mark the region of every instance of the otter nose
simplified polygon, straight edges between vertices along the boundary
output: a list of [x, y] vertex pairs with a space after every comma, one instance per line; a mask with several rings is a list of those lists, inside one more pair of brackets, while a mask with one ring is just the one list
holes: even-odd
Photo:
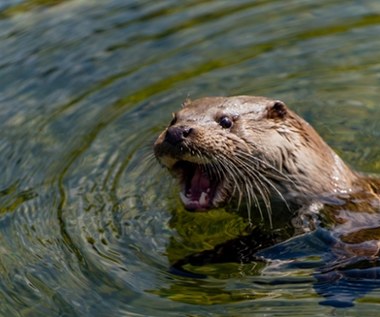
[[183, 126], [172, 126], [167, 129], [167, 131], [165, 137], [165, 141], [173, 145], [175, 145], [181, 142], [186, 138], [189, 136], [193, 129], [189, 127]]

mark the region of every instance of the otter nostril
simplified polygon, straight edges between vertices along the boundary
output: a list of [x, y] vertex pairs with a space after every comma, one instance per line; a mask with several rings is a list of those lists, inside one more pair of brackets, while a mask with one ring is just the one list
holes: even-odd
[[192, 128], [185, 127], [183, 131], [183, 137], [185, 138], [189, 136], [193, 130]]
[[193, 130], [192, 128], [184, 126], [172, 126], [167, 129], [167, 131], [165, 137], [165, 141], [173, 145], [175, 145], [181, 142], [191, 134]]

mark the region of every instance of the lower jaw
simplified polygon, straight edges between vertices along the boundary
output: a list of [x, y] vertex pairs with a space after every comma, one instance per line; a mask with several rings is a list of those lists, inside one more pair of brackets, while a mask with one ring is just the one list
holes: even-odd
[[[206, 202], [204, 199], [206, 199], [201, 197], [198, 199], [192, 200], [191, 197], [187, 197], [185, 193], [186, 191], [186, 185], [180, 180], [180, 186], [182, 189], [180, 192], [181, 201], [184, 206], [186, 210], [195, 212], [197, 211], [204, 212], [220, 207], [224, 204], [226, 195], [226, 191], [224, 187], [222, 181], [214, 187], [208, 195], [210, 195]], [[206, 193], [202, 193], [202, 195]]]
[[212, 208], [208, 208], [202, 207], [200, 206], [195, 203], [194, 204], [190, 204], [184, 205], [184, 206], [187, 211], [196, 212], [206, 212]]

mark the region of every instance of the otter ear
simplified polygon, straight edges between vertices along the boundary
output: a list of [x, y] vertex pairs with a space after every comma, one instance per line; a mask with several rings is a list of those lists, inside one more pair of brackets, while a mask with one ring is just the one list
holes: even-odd
[[183, 107], [181, 108], [184, 108], [190, 104], [191, 104], [191, 99], [188, 97], [183, 101], [181, 106]]
[[267, 117], [271, 119], [283, 119], [287, 114], [288, 113], [286, 105], [281, 101], [275, 101], [268, 109]]

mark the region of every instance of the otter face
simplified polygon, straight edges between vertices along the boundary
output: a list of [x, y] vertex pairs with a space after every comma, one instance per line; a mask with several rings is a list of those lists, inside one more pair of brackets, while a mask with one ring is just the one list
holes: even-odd
[[226, 98], [220, 97], [204, 98], [185, 103], [182, 109], [173, 115], [173, 119], [169, 125], [160, 135], [154, 145], [155, 156], [162, 165], [168, 168], [179, 181], [181, 189], [180, 196], [186, 209], [191, 210], [205, 210], [223, 205], [235, 196], [240, 201], [243, 197], [253, 203], [257, 203], [257, 196], [268, 200], [269, 192], [273, 185], [266, 177], [264, 171], [269, 171], [272, 176], [279, 173], [267, 159], [262, 159], [266, 154], [266, 148], [263, 144], [272, 136], [267, 133], [264, 140], [263, 131], [268, 131], [268, 126], [279, 124], [289, 112], [284, 103], [260, 97], [239, 96]]

